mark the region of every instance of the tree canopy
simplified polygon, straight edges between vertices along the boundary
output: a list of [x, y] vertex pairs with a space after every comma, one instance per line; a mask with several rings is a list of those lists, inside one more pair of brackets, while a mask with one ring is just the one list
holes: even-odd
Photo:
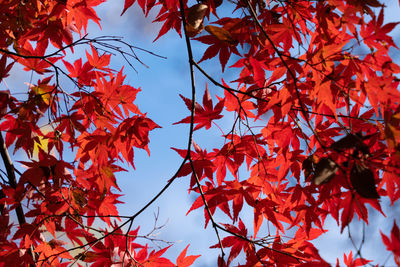
[[[164, 255], [171, 245], [153, 246], [151, 237], [142, 233], [136, 220], [178, 180], [186, 179], [194, 201], [187, 213], [200, 209], [204, 218], [198, 228], [213, 228], [215, 241], [209, 248], [220, 252], [215, 266], [327, 266], [343, 264], [347, 266], [385, 265], [362, 252], [364, 241], [371, 237], [362, 230], [362, 242], [354, 242], [349, 226], [358, 220], [365, 226], [373, 216], [384, 217], [387, 210], [394, 210], [400, 197], [400, 104], [398, 50], [392, 34], [398, 22], [385, 22], [386, 5], [379, 0], [330, 0], [308, 1], [272, 0], [124, 0], [120, 8], [121, 16], [126, 16], [133, 5], [138, 5], [146, 19], [161, 26], [154, 34], [155, 46], [161, 38], [179, 38], [187, 48], [181, 55], [187, 59], [186, 71], [190, 78], [185, 90], [175, 91], [188, 110], [177, 123], [188, 126], [187, 139], [173, 149], [182, 159], [177, 165], [176, 171], [141, 208], [128, 215], [119, 214], [117, 207], [125, 190], [117, 185], [120, 172], [135, 172], [135, 151], [144, 150], [150, 155], [151, 136], [162, 126], [137, 106], [137, 94], [146, 95], [146, 88], [127, 82], [126, 69], [143, 63], [135, 52], [140, 50], [158, 57], [150, 49], [138, 47], [117, 36], [92, 36], [88, 28], [90, 22], [102, 26], [96, 8], [107, 0], [2, 0], [0, 4], [0, 136], [1, 167], [0, 178], [0, 266], [180, 266], [192, 266], [201, 255], [187, 240], [185, 249], [173, 258]], [[339, 252], [337, 262], [327, 262], [313, 242], [331, 230], [324, 225], [328, 218], [336, 221], [341, 232], [347, 230], [354, 249]], [[376, 244], [387, 251], [393, 263], [400, 265], [400, 231], [395, 217], [385, 217], [385, 222], [391, 225], [390, 232], [381, 229]], [[198, 135], [219, 140], [218, 146], [203, 145]], [[114, 57], [124, 60], [126, 66], [117, 70], [113, 64]], [[220, 71], [211, 73], [205, 65], [211, 61]], [[31, 78], [20, 82], [17, 73], [26, 73]], [[207, 83], [196, 82], [199, 77]]]

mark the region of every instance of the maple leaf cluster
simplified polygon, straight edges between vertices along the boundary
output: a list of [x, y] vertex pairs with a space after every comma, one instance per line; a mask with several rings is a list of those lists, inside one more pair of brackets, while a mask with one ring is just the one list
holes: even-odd
[[[189, 190], [196, 198], [188, 212], [203, 208], [206, 226], [213, 227], [218, 242], [210, 247], [221, 251], [217, 266], [329, 266], [311, 241], [327, 232], [325, 222], [328, 217], [334, 219], [343, 231], [356, 217], [367, 224], [371, 212], [384, 215], [382, 205], [396, 203], [400, 197], [400, 114], [399, 67], [391, 54], [397, 47], [390, 34], [398, 23], [384, 23], [385, 6], [378, 0], [277, 1], [273, 0], [241, 0], [237, 1], [205, 0], [197, 2], [184, 0], [137, 0], [146, 18], [154, 8], [158, 12], [153, 22], [162, 24], [155, 40], [173, 30], [186, 41], [191, 79], [192, 96], [180, 95], [190, 114], [174, 124], [187, 124], [190, 130], [187, 149], [172, 148], [184, 159], [176, 173], [162, 190], [138, 212], [130, 216], [120, 216], [116, 205], [121, 203], [117, 175], [135, 164], [134, 152], [141, 148], [149, 154], [150, 132], [161, 127], [139, 109], [135, 102], [140, 89], [126, 83], [124, 69], [115, 70], [110, 66], [112, 55], [119, 54], [125, 58], [131, 55], [120, 47], [127, 43], [115, 37], [87, 38], [89, 20], [101, 26], [95, 8], [106, 0], [11, 0], [1, 2], [0, 10], [4, 15], [0, 20], [0, 81], [5, 84], [16, 66], [33, 75], [24, 98], [12, 88], [0, 91], [0, 148], [4, 169], [1, 174], [0, 207], [0, 266], [63, 266], [89, 263], [94, 266], [191, 266], [199, 256], [186, 256], [188, 245], [174, 262], [163, 256], [169, 247], [153, 248], [140, 240], [139, 228], [132, 229], [133, 221], [146, 209], [175, 181], [190, 176]], [[395, 263], [399, 263], [399, 228], [394, 222], [390, 238], [381, 232], [382, 245], [393, 254]], [[344, 252], [343, 261], [346, 266], [360, 266], [370, 263], [356, 247], [357, 253]], [[220, 139], [220, 144], [208, 149], [193, 141], [198, 133]], [[220, 77], [214, 77], [201, 66], [203, 61], [212, 61], [221, 66]], [[201, 105], [196, 99], [199, 89], [193, 78], [198, 75], [207, 80]], [[125, 0], [121, 10], [122, 16], [137, 1]], [[237, 74], [227, 83], [223, 72], [228, 68]], [[74, 60], [75, 50], [85, 47], [83, 56]], [[250, 226], [244, 222], [249, 210], [253, 217]], [[227, 129], [217, 124], [225, 119], [231, 122]], [[208, 88], [211, 84], [217, 93], [215, 99]], [[194, 41], [200, 46], [195, 52], [192, 48]], [[17, 213], [16, 221], [12, 219], [11, 212]], [[222, 135], [215, 135], [216, 126]], [[101, 221], [106, 227], [98, 228]]]
[[[158, 266], [174, 266], [171, 261], [161, 256], [167, 249], [158, 250], [142, 245], [137, 239], [139, 229], [123, 232], [116, 204], [121, 203], [116, 173], [125, 171], [123, 163], [134, 166], [134, 151], [139, 148], [149, 152], [149, 132], [160, 127], [138, 109], [135, 102], [139, 89], [126, 84], [123, 69], [116, 71], [110, 67], [111, 53], [101, 46], [103, 39], [87, 39], [86, 34], [88, 22], [92, 21], [100, 25], [95, 9], [103, 0], [44, 1], [3, 1], [0, 6], [1, 13], [6, 14], [0, 22], [1, 81], [5, 83], [5, 79], [10, 76], [12, 68], [18, 65], [25, 71], [41, 78], [29, 85], [25, 99], [15, 95], [13, 89], [0, 91], [0, 121], [2, 157], [6, 171], [2, 172], [2, 178], [0, 195], [1, 213], [0, 266], [66, 266], [75, 262], [79, 264], [90, 263], [94, 266], [110, 266], [114, 264]], [[186, 256], [187, 247], [178, 258], [177, 264], [188, 267], [197, 256]], [[86, 45], [85, 57], [71, 60], [76, 47]], [[27, 160], [11, 161], [9, 150]], [[114, 46], [106, 46], [116, 52], [126, 53]], [[105, 223], [106, 228], [98, 228], [99, 220]], [[17, 214], [17, 223], [11, 214], [15, 210]]]

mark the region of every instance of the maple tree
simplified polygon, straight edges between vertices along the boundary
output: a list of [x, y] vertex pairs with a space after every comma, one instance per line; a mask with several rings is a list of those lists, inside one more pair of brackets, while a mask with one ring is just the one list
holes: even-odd
[[[155, 41], [174, 30], [186, 44], [191, 93], [179, 95], [189, 111], [188, 116], [173, 124], [187, 124], [189, 128], [186, 148], [172, 148], [183, 158], [176, 172], [150, 201], [132, 215], [121, 216], [116, 208], [121, 195], [117, 180], [118, 173], [134, 167], [135, 151], [144, 149], [149, 154], [150, 133], [160, 126], [139, 109], [135, 102], [140, 89], [126, 83], [124, 69], [114, 70], [110, 60], [120, 55], [130, 67], [136, 58], [135, 47], [117, 37], [87, 37], [88, 22], [101, 24], [95, 8], [106, 0], [1, 0], [0, 45], [0, 79], [3, 87], [0, 93], [0, 150], [2, 160], [0, 202], [0, 266], [68, 266], [72, 264], [98, 266], [191, 266], [200, 255], [188, 255], [188, 245], [174, 260], [163, 256], [169, 247], [152, 248], [135, 225], [135, 219], [153, 204], [178, 179], [189, 179], [189, 192], [196, 197], [188, 213], [200, 209], [204, 211], [205, 227], [213, 227], [217, 242], [209, 247], [220, 250], [217, 266], [331, 266], [320, 255], [312, 241], [329, 231], [324, 225], [327, 218], [335, 219], [342, 232], [357, 219], [367, 225], [371, 213], [384, 217], [382, 206], [392, 207], [400, 198], [400, 116], [399, 67], [391, 54], [398, 49], [390, 33], [399, 23], [384, 23], [385, 5], [377, 0], [288, 1], [284, 0], [203, 0], [198, 2], [182, 0], [137, 0], [146, 18], [151, 10], [158, 12], [153, 22], [161, 25], [160, 31], [154, 34]], [[400, 236], [397, 222], [387, 217], [388, 224], [393, 224], [391, 232], [380, 231], [381, 246], [391, 253], [396, 264], [400, 264]], [[338, 256], [337, 265], [360, 266], [375, 263], [361, 252], [363, 243]], [[17, 70], [33, 75], [23, 95], [15, 88], [8, 88], [7, 80], [12, 79]], [[196, 138], [197, 133], [221, 139], [222, 145], [206, 149]], [[201, 65], [206, 61], [216, 61], [221, 67], [220, 77], [213, 76]], [[207, 80], [201, 102], [195, 99], [200, 92], [194, 77], [199, 76]], [[235, 78], [227, 83], [223, 76], [227, 68], [235, 70]], [[251, 225], [246, 225], [243, 210], [250, 210], [254, 216]], [[125, 0], [121, 10], [122, 16], [137, 1]], [[226, 130], [217, 123], [225, 117], [231, 122]], [[191, 48], [194, 42], [204, 45], [204, 50]], [[215, 97], [210, 92], [211, 85], [219, 90]], [[214, 218], [223, 215], [221, 223]]]

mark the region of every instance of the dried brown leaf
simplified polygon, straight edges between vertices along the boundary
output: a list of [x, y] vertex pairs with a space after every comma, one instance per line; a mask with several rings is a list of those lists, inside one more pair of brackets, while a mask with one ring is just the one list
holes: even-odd
[[311, 155], [304, 160], [302, 164], [302, 168], [304, 171], [304, 175], [306, 180], [309, 176], [314, 170], [314, 165], [315, 165], [313, 161], [313, 155]]
[[189, 13], [188, 11], [186, 30], [189, 37], [193, 37], [199, 33], [204, 29], [203, 21], [206, 14], [206, 12], [208, 8], [209, 7], [205, 4], [200, 3], [193, 6], [189, 8]]
[[323, 184], [328, 182], [335, 176], [337, 171], [338, 171], [338, 167], [336, 163], [332, 160], [328, 158], [321, 158], [317, 164], [316, 163], [315, 174], [312, 181], [312, 182], [317, 185]]
[[219, 40], [227, 43], [231, 45], [237, 45], [238, 43], [238, 41], [234, 39], [233, 38], [229, 31], [228, 31], [223, 28], [211, 25], [207, 25], [205, 28], [206, 31], [217, 38]]
[[358, 194], [366, 198], [375, 199], [380, 197], [376, 189], [375, 181], [373, 172], [369, 169], [362, 165], [357, 163], [355, 163], [352, 168], [350, 175], [351, 184]]

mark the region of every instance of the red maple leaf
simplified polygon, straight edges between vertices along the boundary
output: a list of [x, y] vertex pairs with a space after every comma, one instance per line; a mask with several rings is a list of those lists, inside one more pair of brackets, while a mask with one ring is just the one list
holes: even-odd
[[177, 259], [176, 266], [179, 267], [184, 267], [191, 266], [195, 260], [199, 257], [200, 257], [200, 255], [196, 255], [186, 256], [187, 248], [188, 250], [189, 244], [180, 254]]
[[[244, 250], [248, 253], [250, 249], [252, 251], [251, 244], [244, 239], [239, 237], [233, 236], [228, 236], [221, 240], [222, 246], [225, 247], [231, 247], [230, 256], [229, 254], [228, 261], [228, 266], [232, 261], [232, 260], [236, 258], [242, 250]], [[232, 225], [226, 224], [224, 225], [227, 230], [241, 236], [246, 237], [247, 235], [247, 230], [245, 226], [241, 220], [239, 220], [239, 228], [236, 227]], [[210, 247], [212, 248], [217, 248], [221, 245], [217, 244], [212, 246]]]
[[[205, 92], [203, 96], [203, 103], [204, 109], [200, 104], [196, 102], [195, 107], [194, 124], [197, 124], [193, 130], [197, 130], [203, 127], [209, 129], [213, 120], [221, 119], [224, 116], [220, 114], [223, 111], [225, 98], [221, 99], [213, 108], [213, 103], [209, 92], [207, 86]], [[188, 109], [191, 110], [192, 106], [192, 100], [191, 100], [181, 95], [180, 96], [184, 101]], [[188, 116], [180, 121], [173, 124], [187, 123], [191, 123], [191, 116]]]
[[368, 260], [367, 260], [363, 258], [359, 258], [353, 259], [352, 250], [348, 255], [347, 257], [345, 253], [344, 256], [344, 263], [349, 267], [354, 267], [363, 266], [367, 264], [372, 261]]
[[396, 221], [394, 221], [393, 227], [392, 227], [390, 239], [385, 235], [381, 232], [380, 231], [382, 239], [388, 250], [393, 252], [395, 256], [400, 257], [400, 232], [398, 227], [396, 223]]

